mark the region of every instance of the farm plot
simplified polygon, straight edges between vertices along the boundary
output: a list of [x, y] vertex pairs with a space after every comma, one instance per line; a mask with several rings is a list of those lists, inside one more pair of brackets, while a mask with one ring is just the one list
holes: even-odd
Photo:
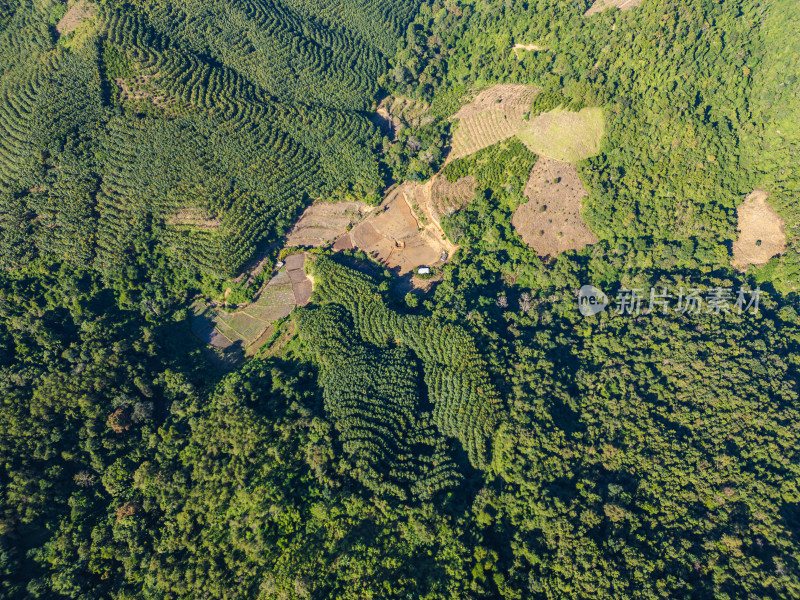
[[785, 222], [767, 202], [769, 195], [765, 190], [754, 190], [737, 210], [739, 238], [733, 243], [733, 255], [732, 266], [740, 271], [744, 271], [751, 265], [763, 265], [773, 257], [783, 254], [786, 250], [786, 243]]
[[578, 112], [573, 112], [559, 108], [525, 120], [531, 104], [539, 89], [531, 86], [505, 84], [494, 86], [480, 93], [474, 101], [462, 107], [453, 117], [458, 123], [452, 139], [452, 150], [446, 162], [467, 156], [516, 135], [532, 151], [541, 156], [561, 161], [577, 161], [598, 154], [604, 129], [604, 118], [602, 109], [597, 107], [585, 108]]
[[525, 243], [531, 246], [540, 256], [554, 256], [568, 250], [577, 250], [597, 242], [597, 238], [584, 222], [581, 215], [582, 201], [587, 193], [573, 164], [540, 158], [534, 166], [524, 193], [529, 200], [520, 206], [512, 217], [512, 224]]
[[370, 207], [365, 204], [357, 202], [349, 202], [331, 203], [317, 202], [307, 208], [287, 236], [286, 243], [287, 247], [300, 246], [319, 247], [327, 244], [343, 235], [369, 211]]
[[532, 119], [517, 133], [517, 137], [532, 151], [538, 155], [559, 161], [575, 162], [598, 154], [604, 129], [603, 111], [600, 107], [583, 108], [580, 112], [571, 112], [560, 108], [542, 114]]
[[448, 216], [467, 205], [473, 199], [477, 185], [476, 181], [472, 176], [463, 177], [451, 183], [441, 174], [434, 177], [430, 189], [430, 197], [428, 206], [432, 219], [439, 225], [442, 216]]
[[396, 270], [400, 275], [404, 275], [421, 266], [433, 266], [441, 263], [452, 250], [452, 246], [446, 239], [437, 225], [433, 223], [427, 211], [431, 183], [424, 185], [408, 182], [395, 189], [384, 201], [377, 211], [358, 225], [343, 239], [338, 240], [334, 247], [345, 247], [350, 245], [371, 254], [389, 269]]
[[524, 117], [528, 111], [535, 96], [539, 92], [539, 88], [516, 84], [498, 84], [479, 93], [472, 102], [463, 106], [452, 118], [458, 121], [452, 140], [452, 149], [447, 162], [464, 157], [516, 135], [525, 124]]
[[191, 328], [196, 337], [214, 348], [225, 351], [237, 345], [251, 353], [255, 350], [260, 340], [268, 339], [264, 334], [271, 325], [282, 318], [288, 316], [297, 305], [308, 304], [313, 288], [313, 283], [304, 272], [305, 254], [296, 254], [287, 258], [285, 264], [263, 288], [254, 302], [249, 305], [234, 312], [228, 312], [222, 309], [199, 301], [194, 304]]
[[642, 2], [642, 0], [596, 0], [592, 6], [584, 13], [584, 16], [590, 16], [599, 13], [608, 8], [615, 8], [619, 10], [629, 10], [639, 6]]

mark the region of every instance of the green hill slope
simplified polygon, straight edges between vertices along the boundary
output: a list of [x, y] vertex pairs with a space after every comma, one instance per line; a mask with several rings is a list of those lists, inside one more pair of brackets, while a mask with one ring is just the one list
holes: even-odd
[[[380, 51], [355, 31], [331, 29], [279, 5], [254, 2], [109, 4], [102, 7], [95, 28], [87, 25], [59, 39], [47, 22], [57, 3], [24, 3], [7, 18], [0, 42], [0, 55], [10, 58], [0, 74], [0, 260], [10, 266], [41, 255], [109, 268], [121, 268], [137, 245], [154, 243], [183, 266], [224, 276], [234, 274], [255, 252], [287, 229], [311, 197], [369, 197], [384, 185], [375, 149], [381, 141], [377, 130], [360, 111], [369, 108], [377, 91], [377, 79], [386, 67]], [[202, 227], [181, 217], [189, 211], [218, 226]]]

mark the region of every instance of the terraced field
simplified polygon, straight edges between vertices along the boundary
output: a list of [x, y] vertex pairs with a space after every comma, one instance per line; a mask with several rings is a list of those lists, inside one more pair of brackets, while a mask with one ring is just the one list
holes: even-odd
[[313, 204], [306, 209], [287, 236], [286, 245], [290, 247], [295, 246], [309, 246], [316, 247], [323, 246], [343, 235], [371, 209], [368, 205], [358, 202], [345, 202], [333, 203], [319, 202]]
[[191, 325], [193, 333], [202, 341], [213, 348], [224, 351], [244, 350], [251, 354], [265, 339], [265, 334], [273, 323], [289, 315], [296, 306], [303, 306], [309, 302], [313, 285], [304, 270], [305, 254], [296, 254], [287, 258], [285, 263], [259, 293], [255, 301], [249, 305], [233, 313], [199, 300], [192, 305], [193, 314]]
[[431, 183], [423, 185], [412, 182], [406, 182], [390, 193], [379, 208], [337, 241], [334, 250], [354, 247], [369, 253], [388, 268], [394, 270], [400, 275], [406, 275], [421, 266], [433, 266], [441, 264], [454, 249], [428, 211]]

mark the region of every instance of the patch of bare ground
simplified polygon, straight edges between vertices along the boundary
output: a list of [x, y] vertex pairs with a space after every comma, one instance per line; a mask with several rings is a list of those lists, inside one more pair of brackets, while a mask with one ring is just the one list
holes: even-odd
[[786, 250], [786, 243], [785, 222], [767, 202], [769, 195], [765, 190], [757, 189], [752, 192], [738, 209], [738, 238], [733, 244], [733, 255], [732, 266], [740, 271], [745, 271], [751, 265], [763, 265], [773, 257], [783, 254]]
[[58, 23], [55, 28], [59, 35], [65, 35], [72, 32], [85, 21], [97, 15], [97, 8], [94, 4], [90, 3], [86, 0], [75, 0], [71, 5], [63, 17]]
[[452, 117], [458, 124], [452, 137], [452, 149], [447, 158], [447, 162], [464, 157], [509, 138], [516, 134], [524, 124], [523, 118], [528, 111], [534, 98], [541, 90], [535, 87], [517, 84], [498, 84], [479, 93], [472, 102], [465, 105]]
[[428, 210], [431, 182], [423, 185], [407, 181], [391, 192], [377, 210], [362, 222], [352, 229], [342, 247], [350, 245], [371, 254], [382, 264], [401, 275], [409, 274], [420, 266], [436, 266], [442, 264], [455, 248], [446, 238], [436, 222], [432, 219]]
[[543, 51], [547, 51], [548, 47], [543, 45], [531, 44], [525, 44], [515, 43], [512, 49], [517, 59], [521, 58], [520, 57], [520, 51], [536, 52]]
[[629, 10], [639, 6], [642, 2], [642, 0], [596, 0], [592, 6], [584, 13], [584, 16], [590, 16], [599, 13], [608, 8], [615, 8], [619, 10]]
[[355, 223], [359, 222], [370, 207], [365, 204], [357, 202], [347, 202], [333, 203], [317, 202], [307, 208], [287, 236], [286, 245], [290, 247], [301, 246], [319, 247], [327, 244], [345, 234]]
[[512, 217], [512, 224], [525, 243], [532, 247], [540, 256], [554, 256], [569, 250], [577, 250], [598, 242], [597, 238], [584, 222], [581, 213], [583, 198], [588, 194], [578, 175], [575, 165], [539, 157], [532, 171], [524, 193], [529, 200], [520, 206]]

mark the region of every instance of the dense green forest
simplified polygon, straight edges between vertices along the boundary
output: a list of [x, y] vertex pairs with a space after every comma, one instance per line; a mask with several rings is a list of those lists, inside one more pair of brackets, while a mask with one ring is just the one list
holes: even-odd
[[[793, 0], [645, 0], [636, 9], [584, 16], [589, 0], [485, 1], [105, 0], [71, 33], [56, 30], [71, 4], [53, 0], [0, 0], [0, 598], [29, 599], [543, 599], [800, 599], [800, 316], [797, 311], [800, 160], [800, 6]], [[361, 251], [314, 250], [305, 267], [315, 283], [311, 304], [295, 309], [262, 353], [229, 369], [218, 369], [190, 330], [189, 303], [233, 278], [255, 257], [280, 258], [281, 238], [312, 200], [378, 202], [387, 186], [405, 179], [423, 182], [439, 171], [443, 179], [475, 178], [472, 202], [442, 220], [443, 231], [458, 248], [437, 271], [432, 292], [407, 295], [398, 277]], [[552, 257], [538, 256], [510, 223], [537, 157], [516, 137], [445, 163], [455, 111], [477, 91], [497, 82], [541, 87], [528, 116], [555, 108], [602, 107], [606, 123], [600, 154], [576, 164], [588, 194], [582, 212], [599, 243]], [[764, 188], [786, 224], [787, 251], [762, 266], [739, 273], [730, 268], [738, 205], [754, 188]], [[643, 310], [580, 315], [575, 295], [589, 282], [617, 298], [640, 289]], [[424, 117], [406, 119], [395, 140], [380, 133], [372, 114], [386, 95], [417, 100]], [[662, 293], [699, 292], [702, 311], [650, 308], [650, 288]], [[737, 292], [751, 298], [760, 285], [759, 305], [736, 311]], [[541, 49], [515, 52], [514, 44], [532, 44]], [[711, 309], [728, 289], [730, 302]]]

